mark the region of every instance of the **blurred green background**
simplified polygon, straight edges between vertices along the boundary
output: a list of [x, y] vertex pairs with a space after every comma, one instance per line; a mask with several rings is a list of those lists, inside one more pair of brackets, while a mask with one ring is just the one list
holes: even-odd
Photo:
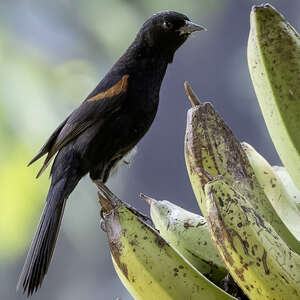
[[[250, 143], [274, 164], [280, 163], [270, 140], [255, 97], [247, 69], [246, 50], [249, 27], [249, 13], [252, 5], [263, 1], [229, 0], [152, 1], [56, 0], [49, 1], [25, 0], [0, 0], [0, 231], [0, 300], [20, 299], [24, 296], [15, 293], [15, 285], [43, 206], [49, 183], [47, 173], [38, 180], [34, 178], [42, 162], [37, 163], [29, 168], [25, 167], [62, 119], [85, 98], [134, 38], [141, 24], [154, 13], [165, 9], [174, 10], [185, 13], [194, 21], [207, 27], [209, 31], [193, 35], [177, 53], [173, 64], [169, 66], [162, 88], [159, 112], [151, 129], [140, 143], [133, 163], [130, 168], [121, 168], [118, 173], [109, 180], [109, 185], [118, 196], [147, 213], [147, 207], [137, 196], [140, 191], [160, 199], [168, 199], [195, 212], [199, 211], [186, 173], [183, 150], [186, 111], [190, 107], [183, 90], [183, 82], [188, 79], [201, 99], [211, 101], [240, 139]], [[95, 299], [104, 300], [120, 298], [124, 300], [131, 298], [122, 286], [113, 269], [105, 235], [99, 228], [99, 211], [95, 188], [87, 177], [83, 179], [69, 199], [55, 253], [47, 276], [41, 289], [32, 299]], [[296, 28], [300, 31], [300, 0], [268, 1], [279, 9]]]

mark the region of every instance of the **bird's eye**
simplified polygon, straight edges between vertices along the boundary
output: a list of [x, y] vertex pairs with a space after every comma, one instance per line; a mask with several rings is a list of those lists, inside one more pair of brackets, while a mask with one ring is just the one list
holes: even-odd
[[164, 20], [163, 27], [165, 30], [170, 30], [173, 26], [173, 24], [171, 22], [165, 21]]

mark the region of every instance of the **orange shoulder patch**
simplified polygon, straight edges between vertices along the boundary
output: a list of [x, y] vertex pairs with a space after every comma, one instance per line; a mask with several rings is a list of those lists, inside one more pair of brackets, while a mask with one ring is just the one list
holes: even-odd
[[120, 81], [107, 90], [96, 95], [88, 99], [87, 101], [95, 101], [100, 100], [104, 98], [111, 98], [118, 95], [122, 92], [126, 91], [128, 86], [128, 81], [129, 75], [127, 74], [123, 76]]

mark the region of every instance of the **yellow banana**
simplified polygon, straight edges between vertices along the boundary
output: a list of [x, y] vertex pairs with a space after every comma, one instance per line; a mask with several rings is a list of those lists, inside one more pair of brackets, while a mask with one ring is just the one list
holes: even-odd
[[272, 168], [278, 177], [284, 187], [284, 188], [286, 192], [289, 196], [292, 201], [294, 201], [297, 208], [300, 213], [300, 191], [296, 186], [292, 180], [289, 174], [285, 168], [281, 166], [273, 166]]
[[296, 31], [275, 8], [268, 4], [260, 6], [254, 6], [251, 12], [250, 23], [250, 31], [248, 43], [248, 60], [249, 70], [255, 91], [269, 132], [276, 149], [283, 163], [287, 169], [298, 189], [300, 189], [300, 83], [300, 39], [299, 35]]
[[[285, 242], [296, 252], [300, 255], [300, 243], [283, 222], [269, 201], [258, 181], [246, 155], [240, 143], [229, 128], [218, 114], [210, 103], [200, 103], [200, 101], [192, 100], [195, 106], [190, 109], [187, 114], [187, 122], [185, 142], [185, 156], [187, 168], [192, 186], [202, 212], [206, 218], [206, 200], [203, 189], [204, 185], [219, 175], [223, 176], [224, 180], [236, 190], [246, 197], [261, 216], [268, 221]], [[187, 94], [191, 97], [196, 97], [190, 88], [186, 85]]]
[[208, 183], [205, 187], [205, 194], [207, 198], [207, 202], [208, 222], [212, 237], [232, 276], [250, 299], [263, 300], [267, 299], [286, 300], [293, 300], [300, 299], [300, 256], [293, 252], [273, 229], [271, 225], [260, 216], [255, 208], [243, 196], [228, 185], [221, 179]]
[[161, 237], [161, 235], [142, 220], [138, 212], [124, 204], [112, 194], [106, 193], [104, 197], [99, 194], [99, 200], [104, 210], [102, 214], [111, 252], [116, 270], [125, 286], [136, 300], [155, 300], [159, 299], [163, 300], [204, 299], [235, 299], [207, 279], [200, 273], [171, 246]]
[[257, 179], [264, 191], [268, 199], [269, 200], [279, 216], [294, 235], [300, 241], [300, 211], [298, 211], [295, 201], [291, 199], [277, 175], [269, 163], [250, 145], [246, 143], [242, 143], [242, 147], [246, 153], [250, 163], [255, 173]]
[[218, 285], [228, 272], [225, 265], [213, 243], [209, 232], [207, 223], [204, 217], [190, 212], [166, 200], [159, 201], [144, 195], [140, 196], [145, 199], [150, 206], [150, 215], [155, 227], [166, 240], [176, 249], [201, 273], [215, 283]]
[[120, 280], [124, 286], [130, 294], [134, 299], [135, 300], [141, 299], [140, 298], [140, 297], [136, 292], [134, 288], [132, 286], [130, 282], [119, 267], [117, 263], [115, 261], [113, 256], [111, 255], [112, 260], [114, 268]]

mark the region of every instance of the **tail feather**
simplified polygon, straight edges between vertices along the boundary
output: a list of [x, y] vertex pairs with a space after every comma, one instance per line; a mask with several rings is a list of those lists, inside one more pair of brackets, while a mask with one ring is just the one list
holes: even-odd
[[50, 151], [54, 144], [58, 136], [62, 129], [65, 125], [67, 121], [70, 116], [68, 116], [56, 129], [49, 138], [46, 142], [42, 147], [36, 156], [29, 162], [27, 166], [29, 166], [46, 154]]
[[33, 240], [18, 281], [17, 290], [21, 289], [29, 296], [39, 288], [48, 269], [52, 256], [57, 238], [66, 201], [70, 193], [74, 189], [80, 178], [76, 182], [72, 182], [71, 188], [66, 179], [62, 179], [50, 187], [46, 202], [35, 236]]

